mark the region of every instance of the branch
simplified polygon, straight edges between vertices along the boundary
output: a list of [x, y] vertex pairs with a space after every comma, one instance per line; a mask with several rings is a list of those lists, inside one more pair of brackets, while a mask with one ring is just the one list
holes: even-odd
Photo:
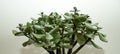
[[91, 39], [92, 38], [88, 38], [88, 40], [86, 40], [86, 42], [75, 50], [72, 54], [77, 54], [75, 53], [79, 52], [79, 50], [83, 48]]
[[[38, 40], [39, 40], [34, 37], [35, 39], [34, 39], [30, 36], [30, 33], [29, 36], [25, 36], [31, 39], [31, 40], [33, 40], [34, 42], [36, 42], [36, 43], [40, 43]], [[43, 46], [44, 49], [50, 54], [55, 54], [54, 51], [49, 51], [49, 50], [47, 50], [47, 48]], [[30, 36], [30, 37], [29, 36]]]
[[44, 49], [50, 54], [55, 54], [54, 51], [51, 51], [47, 50], [47, 48], [43, 46]]
[[62, 54], [65, 54], [65, 48], [62, 48]]
[[61, 54], [61, 48], [57, 48], [59, 49], [56, 49], [56, 54]]
[[75, 41], [75, 34], [77, 30], [76, 29], [76, 25], [73, 21], [74, 26], [73, 29], [73, 31], [75, 31], [72, 36], [71, 38], [70, 45], [72, 45], [72, 48], [69, 49], [67, 53], [67, 54], [71, 54], [72, 52], [72, 50], [74, 46], [73, 46], [75, 42], [74, 39]]

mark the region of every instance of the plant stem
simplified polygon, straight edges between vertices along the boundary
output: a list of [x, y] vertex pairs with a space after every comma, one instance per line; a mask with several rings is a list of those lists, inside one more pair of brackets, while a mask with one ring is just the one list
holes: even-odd
[[60, 48], [56, 50], [56, 54], [61, 54], [61, 48]]
[[92, 38], [88, 38], [88, 40], [86, 40], [86, 42], [75, 50], [72, 54], [77, 54], [75, 53], [79, 52], [79, 50], [83, 48], [91, 39]]
[[49, 51], [48, 50], [49, 54], [55, 54], [54, 51]]
[[74, 22], [72, 23], [74, 24], [73, 31], [75, 31], [72, 36], [71, 38], [70, 45], [72, 45], [72, 48], [69, 49], [67, 54], [71, 54], [72, 52], [72, 50], [74, 46], [73, 46], [75, 42], [74, 43], [75, 38], [76, 28], [76, 26]]
[[65, 54], [65, 48], [62, 48], [62, 54]]
[[[73, 45], [74, 41], [74, 40], [75, 36], [74, 38], [75, 34], [73, 34], [70, 42], [70, 45]], [[67, 54], [71, 54], [72, 52], [73, 47], [69, 49]]]

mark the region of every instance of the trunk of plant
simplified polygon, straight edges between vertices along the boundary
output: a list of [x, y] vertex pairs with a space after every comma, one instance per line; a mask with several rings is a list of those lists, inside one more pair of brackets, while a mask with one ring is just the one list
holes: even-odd
[[48, 50], [49, 54], [55, 54], [54, 51], [49, 51]]
[[56, 52], [56, 54], [62, 54], [61, 51], [61, 49], [57, 49]]

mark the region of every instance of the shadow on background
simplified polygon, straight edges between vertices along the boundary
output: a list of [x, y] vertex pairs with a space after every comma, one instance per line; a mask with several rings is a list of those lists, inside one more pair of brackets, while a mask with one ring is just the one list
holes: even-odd
[[[35, 47], [33, 46], [28, 46], [26, 47], [21, 49], [21, 54], [49, 54], [42, 48]], [[86, 45], [88, 46], [84, 46], [81, 51], [78, 52], [78, 54], [104, 54], [104, 50], [102, 49], [97, 49], [93, 47]]]

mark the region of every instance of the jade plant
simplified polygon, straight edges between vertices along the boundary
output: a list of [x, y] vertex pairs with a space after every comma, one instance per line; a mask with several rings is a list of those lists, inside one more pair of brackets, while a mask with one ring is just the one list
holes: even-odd
[[[16, 27], [20, 30], [19, 31], [15, 30], [12, 31], [15, 36], [24, 36], [28, 38], [28, 41], [27, 41], [22, 44], [24, 47], [29, 45], [33, 45], [37, 47], [41, 47], [45, 49], [49, 54], [76, 54], [86, 45], [92, 45], [96, 48], [97, 48], [101, 49], [101, 47], [97, 45], [94, 41], [94, 37], [95, 38], [98, 36], [100, 40], [104, 42], [109, 42], [106, 39], [106, 35], [105, 35], [100, 32], [101, 27], [98, 26], [98, 23], [95, 23], [93, 24], [90, 18], [87, 14], [83, 14], [79, 13], [79, 11], [76, 7], [72, 8], [75, 9], [70, 11], [71, 12], [66, 12], [65, 14], [61, 15], [56, 12], [53, 12], [48, 15], [43, 13], [43, 11], [40, 15], [39, 18], [35, 19], [33, 19], [33, 17], [31, 22], [27, 22], [26, 24], [20, 24]], [[76, 44], [79, 44], [78, 48], [75, 48]]]

